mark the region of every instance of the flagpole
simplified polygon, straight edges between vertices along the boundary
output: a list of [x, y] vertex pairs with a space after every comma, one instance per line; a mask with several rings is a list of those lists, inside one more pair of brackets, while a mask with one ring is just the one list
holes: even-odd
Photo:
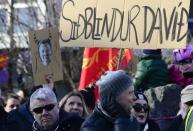
[[117, 63], [117, 71], [119, 68], [121, 63], [123, 52], [123, 50], [125, 49], [121, 48], [119, 50], [119, 57]]

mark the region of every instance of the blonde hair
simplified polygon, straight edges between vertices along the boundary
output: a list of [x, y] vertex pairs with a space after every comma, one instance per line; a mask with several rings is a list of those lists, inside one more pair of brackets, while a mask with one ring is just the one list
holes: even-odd
[[77, 91], [74, 91], [70, 92], [63, 97], [60, 101], [59, 103], [59, 107], [64, 109], [65, 105], [66, 104], [68, 99], [72, 96], [77, 96], [81, 99], [83, 107], [83, 115], [80, 117], [86, 118], [88, 115], [88, 111], [83, 97], [81, 93]]

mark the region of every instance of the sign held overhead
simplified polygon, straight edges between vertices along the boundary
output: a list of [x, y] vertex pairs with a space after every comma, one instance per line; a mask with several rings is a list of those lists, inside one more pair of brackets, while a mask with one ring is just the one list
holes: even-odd
[[53, 28], [48, 28], [40, 30], [32, 31], [34, 32], [29, 32], [29, 36], [31, 52], [32, 56], [32, 68], [33, 72], [34, 84], [35, 86], [45, 84], [47, 84], [47, 80], [48, 78], [52, 79], [53, 83], [55, 81], [63, 80], [62, 65], [60, 49], [59, 44], [58, 28]]
[[60, 34], [60, 42], [61, 46], [65, 46], [72, 47], [76, 46], [81, 47], [106, 47], [129, 48], [146, 48], [150, 49], [163, 48], [181, 48], [185, 47], [188, 27], [188, 20], [189, 12], [190, 0], [147, 0], [105, 0], [63, 0], [62, 10], [61, 14], [59, 36]]

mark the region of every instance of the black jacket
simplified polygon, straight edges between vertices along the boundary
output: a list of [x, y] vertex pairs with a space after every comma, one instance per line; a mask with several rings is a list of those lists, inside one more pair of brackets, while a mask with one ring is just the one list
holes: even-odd
[[185, 119], [184, 121], [181, 115], [178, 115], [172, 122], [172, 123], [169, 129], [167, 130], [170, 131], [184, 131], [185, 127]]
[[14, 121], [15, 125], [14, 126], [14, 131], [31, 131], [31, 129], [34, 119], [29, 109], [29, 102], [27, 102], [17, 109], [12, 111], [8, 114], [8, 121]]
[[3, 130], [7, 129], [6, 128], [7, 122], [7, 114], [4, 109], [3, 106], [0, 106], [0, 131]]
[[[160, 131], [160, 129], [157, 123], [153, 120], [149, 120], [145, 123], [147, 124], [141, 125], [142, 130], [144, 130], [144, 128], [147, 128], [147, 131]], [[148, 126], [147, 127], [147, 125], [148, 125]]]
[[134, 118], [132, 118], [128, 115], [121, 117], [119, 117], [115, 119], [108, 116], [102, 111], [97, 106], [94, 111], [85, 121], [81, 127], [81, 131], [139, 131], [139, 126], [137, 122]]
[[8, 119], [8, 114], [1, 105], [0, 108], [0, 131], [18, 131], [17, 128], [17, 123], [15, 121], [11, 120]]
[[[70, 113], [68, 113], [62, 110], [60, 110], [59, 117], [59, 122], [57, 126], [57, 130], [54, 131], [80, 131], [81, 124], [82, 124], [84, 120], [76, 114]], [[32, 127], [32, 131], [44, 131], [44, 129], [43, 129], [39, 126], [37, 122], [34, 122], [33, 126]]]

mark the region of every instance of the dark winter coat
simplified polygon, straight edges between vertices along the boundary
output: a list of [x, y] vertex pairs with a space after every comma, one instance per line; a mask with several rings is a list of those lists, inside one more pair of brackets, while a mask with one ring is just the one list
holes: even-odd
[[149, 89], [149, 88], [153, 88], [158, 86], [162, 86], [168, 84], [169, 79], [168, 78], [168, 71], [166, 63], [162, 59], [161, 55], [145, 55], [137, 65], [137, 71], [135, 77], [135, 84], [134, 82], [135, 89], [143, 91]]
[[182, 117], [181, 115], [178, 115], [173, 121], [168, 131], [184, 131], [185, 127], [185, 122]]
[[149, 120], [145, 123], [147, 124], [141, 125], [142, 130], [144, 130], [145, 127], [147, 130], [148, 131], [160, 131], [160, 129], [157, 123], [153, 120]]
[[[59, 122], [57, 126], [55, 131], [80, 131], [81, 124], [82, 124], [84, 120], [76, 114], [68, 113], [62, 110], [60, 110], [59, 117]], [[33, 126], [32, 127], [32, 131], [46, 131], [40, 127], [37, 122], [34, 122]]]
[[3, 130], [5, 130], [7, 125], [7, 114], [4, 109], [3, 106], [0, 106], [0, 131]]
[[33, 123], [34, 119], [29, 109], [29, 103], [27, 102], [17, 109], [10, 112], [8, 116], [9, 121], [14, 121], [16, 124], [15, 130], [13, 131], [30, 131]]
[[8, 119], [8, 114], [1, 105], [0, 108], [0, 131], [18, 131], [17, 128], [17, 123], [15, 121], [11, 120]]
[[127, 116], [119, 117], [115, 119], [111, 118], [103, 113], [97, 106], [94, 111], [85, 121], [81, 127], [81, 131], [139, 131], [139, 126], [137, 122], [133, 117]]

